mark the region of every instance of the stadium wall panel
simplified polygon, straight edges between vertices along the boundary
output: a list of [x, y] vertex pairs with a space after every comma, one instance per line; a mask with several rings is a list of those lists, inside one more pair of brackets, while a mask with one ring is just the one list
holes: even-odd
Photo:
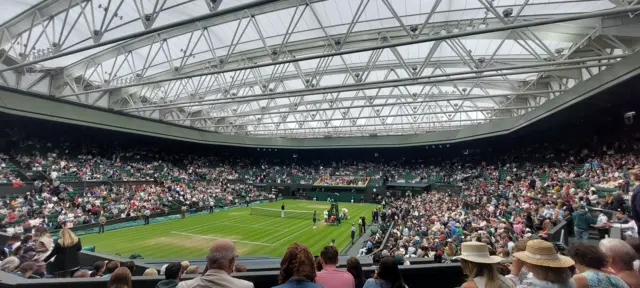
[[536, 109], [523, 115], [508, 119], [496, 120], [473, 127], [450, 131], [443, 131], [414, 135], [304, 139], [286, 138], [254, 137], [235, 135], [226, 135], [127, 114], [108, 109], [94, 107], [44, 96], [7, 87], [0, 87], [0, 111], [12, 114], [114, 130], [199, 143], [251, 147], [283, 148], [298, 149], [331, 148], [397, 147], [453, 143], [506, 134], [526, 126], [575, 103], [603, 91], [640, 73], [640, 50], [590, 78], [578, 84], [559, 96], [546, 102]]
[[[463, 282], [464, 276], [461, 268], [459, 264], [426, 264], [424, 265], [413, 265], [400, 267], [403, 278], [408, 287], [425, 287], [425, 283], [429, 283], [429, 287], [455, 287], [460, 286]], [[0, 271], [0, 277], [4, 282], [0, 284], [0, 288], [7, 287], [52, 288], [83, 288], [106, 287], [108, 278], [59, 279], [48, 279], [28, 280], [15, 275]], [[279, 270], [274, 271], [252, 272], [239, 273], [233, 277], [253, 282], [255, 288], [270, 288], [278, 284]], [[156, 284], [165, 277], [133, 277], [133, 287], [140, 288], [154, 288]], [[362, 269], [367, 279], [375, 273], [375, 267], [367, 267]], [[185, 275], [184, 280], [188, 280], [193, 279], [193, 275]]]
[[24, 195], [29, 192], [31, 191], [32, 187], [29, 187], [32, 185], [20, 187], [14, 187], [13, 188], [11, 184], [0, 184], [0, 197], [5, 197], [11, 195], [17, 194], [18, 195]]

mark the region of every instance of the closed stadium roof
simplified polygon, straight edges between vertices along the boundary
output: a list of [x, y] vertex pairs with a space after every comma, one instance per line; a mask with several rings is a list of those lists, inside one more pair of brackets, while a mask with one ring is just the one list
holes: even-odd
[[3, 12], [0, 18], [0, 84], [58, 98], [221, 133], [262, 137], [294, 137], [299, 138], [415, 134], [460, 128], [526, 113], [601, 71], [637, 49], [640, 29], [607, 29], [607, 19], [635, 22], [639, 1], [578, 0], [162, 0], [2, 0]]

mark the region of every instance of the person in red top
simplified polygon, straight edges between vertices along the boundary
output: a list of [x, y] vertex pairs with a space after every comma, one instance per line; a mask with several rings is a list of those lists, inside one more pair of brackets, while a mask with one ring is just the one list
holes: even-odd
[[13, 223], [18, 217], [15, 212], [11, 210], [11, 212], [10, 210], [7, 216], [7, 220], [9, 223]]
[[316, 284], [324, 287], [339, 288], [355, 288], [355, 281], [353, 276], [349, 272], [337, 269], [339, 251], [333, 246], [327, 246], [320, 252], [320, 261], [323, 267], [322, 271], [316, 273]]
[[15, 187], [20, 187], [24, 186], [24, 184], [20, 179], [16, 178], [15, 177], [12, 181], [12, 187], [17, 188]]

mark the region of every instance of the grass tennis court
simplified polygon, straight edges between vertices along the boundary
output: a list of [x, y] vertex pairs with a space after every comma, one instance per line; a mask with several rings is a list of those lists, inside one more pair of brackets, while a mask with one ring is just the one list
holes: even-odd
[[286, 210], [296, 210], [317, 211], [318, 219], [317, 229], [312, 229], [312, 215], [305, 219], [287, 218], [286, 211], [284, 219], [280, 218], [280, 208], [282, 201], [251, 206], [256, 207], [277, 209], [272, 216], [264, 216], [250, 215], [250, 208], [235, 208], [208, 214], [195, 215], [182, 219], [154, 223], [152, 218], [150, 225], [132, 227], [109, 231], [104, 234], [90, 234], [81, 236], [83, 246], [94, 245], [99, 253], [113, 254], [118, 253], [124, 257], [134, 253], [140, 254], [146, 259], [187, 259], [203, 257], [207, 254], [208, 247], [216, 239], [228, 239], [234, 241], [239, 255], [244, 256], [248, 255], [281, 257], [288, 246], [292, 243], [298, 241], [308, 246], [314, 255], [318, 255], [322, 248], [335, 239], [337, 249], [342, 249], [349, 243], [351, 222], [356, 222], [357, 218], [364, 215], [369, 223], [372, 209], [377, 205], [369, 204], [361, 204], [339, 203], [340, 209], [347, 207], [350, 219], [338, 226], [324, 225], [322, 212], [330, 207], [330, 203], [295, 200], [284, 200]]

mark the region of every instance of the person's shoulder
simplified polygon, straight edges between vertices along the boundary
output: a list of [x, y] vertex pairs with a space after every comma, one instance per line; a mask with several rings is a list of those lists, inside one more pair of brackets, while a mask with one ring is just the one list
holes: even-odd
[[370, 278], [366, 280], [364, 284], [364, 288], [372, 287], [376, 287], [377, 286], [373, 286], [377, 284], [377, 282], [374, 278]]
[[236, 277], [229, 276], [229, 277], [233, 283], [233, 287], [248, 288], [253, 288], [254, 286], [255, 285], [251, 282], [246, 280], [235, 278]]
[[577, 287], [584, 287], [588, 285], [588, 275], [591, 275], [588, 273], [586, 274], [575, 274], [572, 278], [571, 280], [574, 282]]

